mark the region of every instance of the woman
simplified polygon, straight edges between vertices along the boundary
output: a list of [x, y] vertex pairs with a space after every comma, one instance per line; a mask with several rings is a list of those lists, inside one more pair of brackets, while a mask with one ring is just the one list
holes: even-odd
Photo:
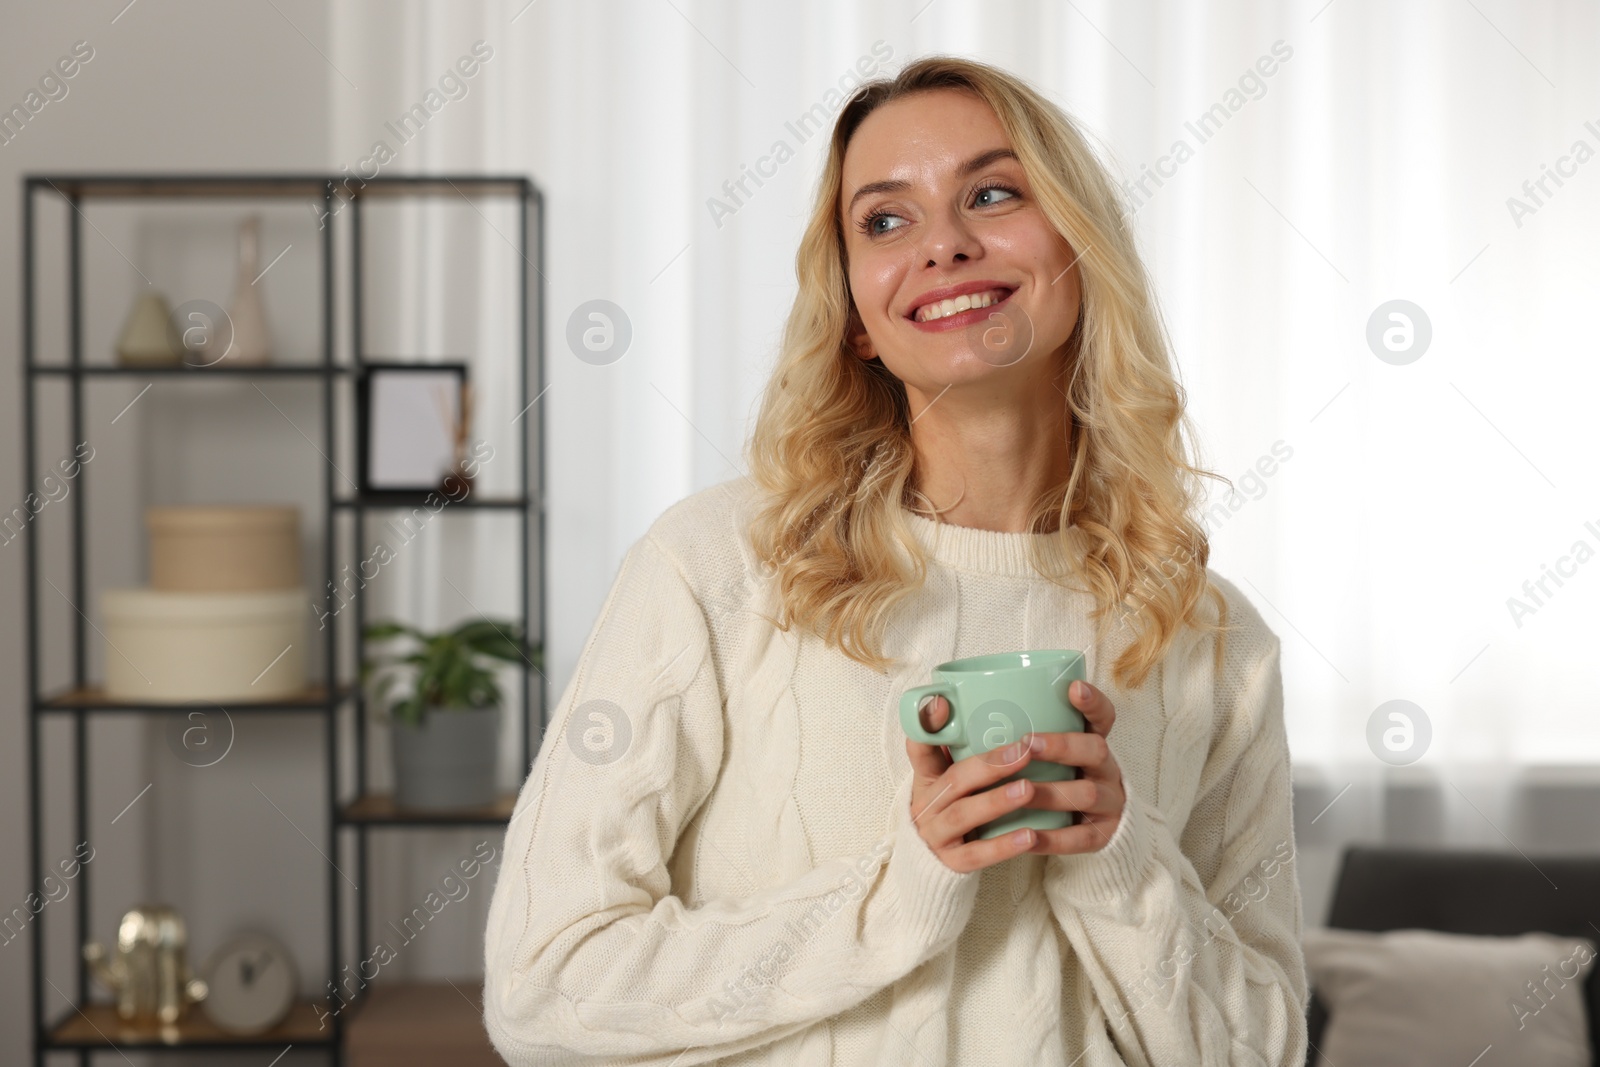
[[[486, 1023], [510, 1064], [1179, 1065], [1304, 1063], [1306, 1000], [1278, 639], [1236, 587], [1207, 569], [1195, 468], [1185, 460], [1183, 396], [1114, 186], [1071, 121], [1022, 81], [980, 63], [932, 56], [856, 91], [841, 112], [797, 262], [799, 290], [749, 451], [752, 472], [672, 506], [628, 552], [547, 732], [511, 823], [486, 935]], [[1094, 684], [1072, 687], [1088, 731], [1036, 734], [1031, 750], [959, 760], [900, 732], [898, 697], [949, 658], [1031, 648], [1083, 649]], [[1067, 828], [978, 840], [973, 828], [1019, 806], [1080, 813]], [[1029, 784], [1019, 797], [988, 788], [1034, 758], [1081, 768], [1078, 780]], [[923, 719], [937, 729], [950, 711], [937, 697]]]

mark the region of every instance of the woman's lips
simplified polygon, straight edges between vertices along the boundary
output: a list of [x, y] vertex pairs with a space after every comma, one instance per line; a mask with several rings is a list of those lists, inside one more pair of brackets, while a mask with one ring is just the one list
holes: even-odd
[[1016, 290], [1007, 290], [1002, 298], [984, 307], [973, 308], [945, 317], [924, 322], [917, 321], [914, 316], [909, 320], [914, 327], [925, 332], [944, 332], [966, 328], [978, 322], [986, 321], [994, 310], [1007, 302]]

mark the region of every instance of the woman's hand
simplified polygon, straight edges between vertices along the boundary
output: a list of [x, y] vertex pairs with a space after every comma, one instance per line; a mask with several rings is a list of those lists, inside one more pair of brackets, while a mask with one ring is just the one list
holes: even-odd
[[1104, 847], [1116, 832], [1126, 803], [1120, 768], [1106, 741], [1115, 719], [1115, 707], [1102, 691], [1079, 679], [1069, 688], [1069, 700], [1085, 717], [1086, 730], [1027, 735], [1038, 745], [1031, 750], [1032, 757], [1079, 768], [1080, 777], [1069, 781], [1032, 783], [1024, 805], [1033, 808], [1081, 812], [1076, 825], [1038, 832], [1037, 841], [1026, 851], [1044, 854], [1068, 854], [1094, 852]]
[[[1019, 853], [1070, 854], [1098, 851], [1110, 841], [1120, 822], [1126, 802], [1119, 766], [1106, 740], [1115, 720], [1115, 708], [1105, 694], [1081, 679], [1069, 688], [1069, 701], [1084, 715], [1086, 730], [1028, 734], [1020, 742], [1030, 747], [1010, 762], [1005, 749], [975, 754], [952, 764], [947, 749], [906, 739], [914, 776], [911, 797], [911, 816], [929, 847], [949, 868], [963, 873], [982, 869]], [[965, 842], [965, 834], [1003, 814], [1023, 807], [1080, 813], [1075, 825], [1053, 830], [1022, 829], [998, 838]], [[1043, 759], [1080, 769], [1076, 780], [1037, 783], [1023, 777], [1010, 785], [1023, 785], [1019, 797], [989, 787], [1027, 765], [1033, 759]], [[937, 731], [949, 720], [950, 708], [944, 697], [935, 695], [925, 700], [918, 717], [927, 731]]]
[[[913, 772], [910, 806], [911, 817], [925, 843], [946, 866], [960, 874], [977, 871], [1024, 852], [1040, 842], [1037, 831], [1026, 828], [991, 839], [964, 842], [965, 835], [981, 825], [1023, 806], [1029, 806], [1034, 794], [1033, 783], [1026, 784], [1019, 796], [1008, 796], [1004, 790], [988, 788], [1028, 764], [1030, 756], [1024, 743], [1013, 746], [1020, 751], [1008, 761], [1006, 749], [974, 754], [953, 764], [945, 747], [924, 744], [907, 737], [906, 745]], [[924, 701], [918, 714], [924, 728], [932, 732], [942, 728], [950, 717], [949, 701], [936, 694]], [[1030, 806], [1041, 806], [1034, 797]]]

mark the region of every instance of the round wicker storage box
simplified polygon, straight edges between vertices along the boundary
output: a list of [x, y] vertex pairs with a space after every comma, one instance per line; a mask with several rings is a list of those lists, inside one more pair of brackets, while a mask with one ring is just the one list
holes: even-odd
[[136, 588], [103, 590], [99, 601], [105, 624], [105, 689], [108, 696], [135, 701], [261, 701], [299, 695], [305, 688], [305, 653], [309, 595], [304, 588], [250, 592], [198, 593]]
[[159, 590], [205, 592], [281, 590], [302, 585], [298, 509], [292, 506], [185, 505], [148, 507], [144, 513], [149, 537], [150, 586]]

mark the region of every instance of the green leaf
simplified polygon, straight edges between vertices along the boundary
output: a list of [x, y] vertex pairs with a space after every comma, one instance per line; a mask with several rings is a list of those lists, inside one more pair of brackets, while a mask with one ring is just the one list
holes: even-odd
[[497, 706], [502, 703], [502, 694], [500, 688], [491, 675], [485, 681], [483, 690], [477, 703], [481, 705], [492, 705]]
[[364, 632], [367, 641], [381, 641], [404, 635], [411, 636], [418, 639], [422, 639], [422, 635], [414, 628], [401, 623], [390, 621], [379, 621], [368, 624]]
[[483, 655], [507, 662], [520, 664], [528, 660], [528, 651], [525, 646], [515, 641], [504, 638], [487, 638], [475, 646], [475, 651]]
[[451, 634], [455, 639], [469, 645], [474, 645], [484, 638], [514, 634], [518, 624], [510, 621], [485, 618], [476, 618], [464, 621], [453, 630]]
[[463, 709], [499, 705], [504, 697], [496, 678], [499, 663], [543, 667], [543, 646], [527, 644], [524, 628], [519, 621], [486, 617], [467, 618], [448, 631], [430, 634], [394, 621], [375, 622], [366, 629], [369, 640], [383, 640], [406, 635], [416, 642], [407, 652], [374, 655], [361, 667], [364, 684], [377, 674], [380, 680], [372, 688], [374, 705], [381, 705], [399, 685], [404, 696], [387, 709], [390, 717], [401, 722], [420, 722], [431, 709]]
[[445, 663], [441, 676], [441, 704], [452, 707], [465, 706], [469, 701], [469, 691], [473, 673], [471, 664], [464, 658], [459, 656], [452, 658]]
[[391, 712], [397, 720], [415, 725], [420, 722], [423, 715], [423, 706], [420, 700], [414, 695], [397, 703]]

